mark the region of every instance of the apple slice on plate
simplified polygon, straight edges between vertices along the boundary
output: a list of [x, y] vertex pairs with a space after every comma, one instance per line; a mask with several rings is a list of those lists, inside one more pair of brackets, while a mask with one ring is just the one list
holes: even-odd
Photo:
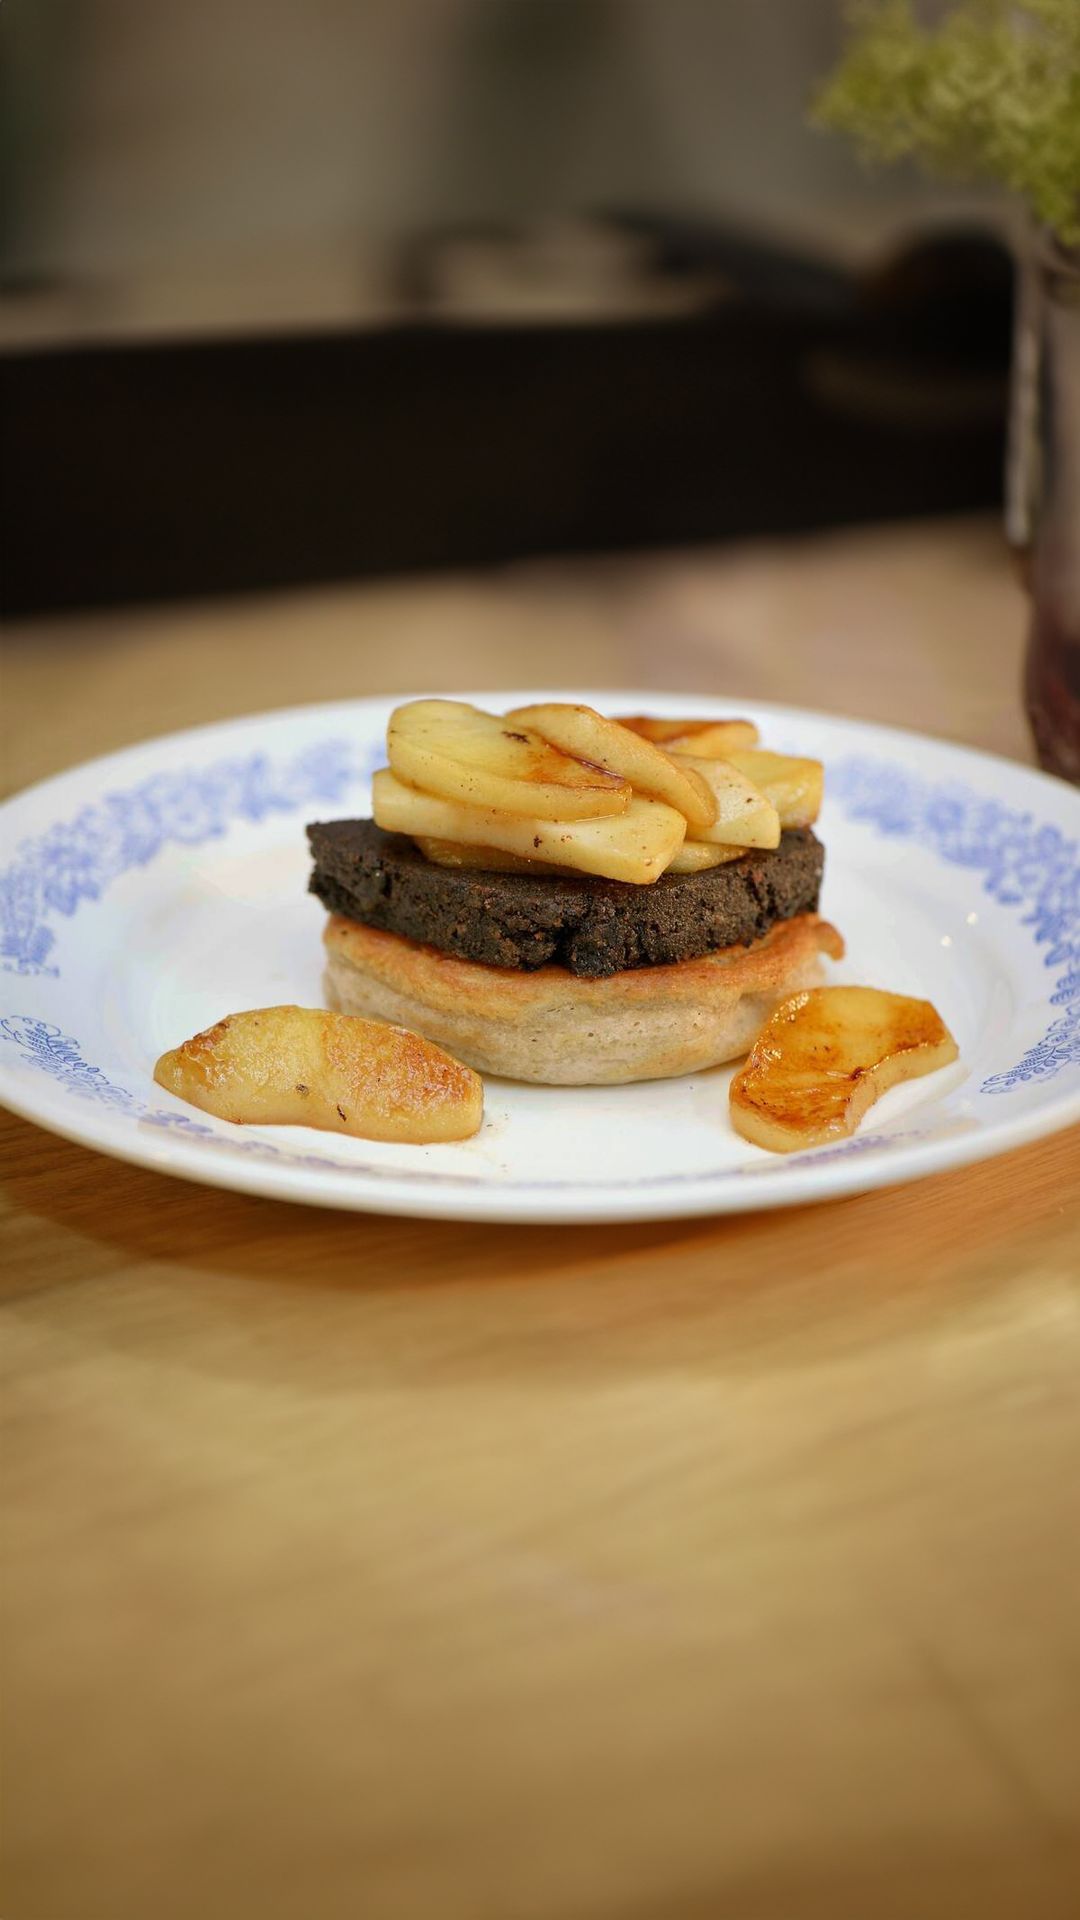
[[474, 845], [423, 835], [414, 835], [414, 842], [426, 859], [433, 864], [455, 869], [550, 875], [553, 870], [550, 864], [487, 846]]
[[587, 766], [526, 727], [514, 726], [467, 703], [432, 699], [405, 703], [391, 714], [387, 732], [387, 751], [391, 769], [404, 783], [451, 801], [548, 819], [565, 820], [621, 814], [629, 804], [632, 792], [628, 780], [597, 765]]
[[729, 751], [757, 746], [760, 732], [754, 723], [744, 719], [717, 720], [661, 719], [648, 716], [619, 717], [618, 724], [668, 751], [677, 750], [705, 758], [726, 757]]
[[372, 787], [374, 820], [384, 830], [403, 833], [415, 839], [426, 837], [488, 847], [536, 861], [637, 884], [649, 884], [660, 876], [686, 836], [685, 816], [672, 807], [635, 795], [623, 814], [585, 820], [556, 821], [446, 800], [405, 785], [389, 768], [375, 773]]
[[714, 801], [716, 818], [709, 827], [694, 830], [693, 838], [707, 844], [734, 846], [743, 849], [772, 850], [779, 844], [781, 827], [776, 809], [747, 776], [725, 760], [700, 758], [672, 752], [671, 758], [679, 768], [694, 772], [710, 788]]
[[757, 749], [734, 748], [725, 754], [725, 759], [748, 779], [776, 808], [783, 829], [811, 826], [820, 814], [824, 787], [824, 766], [819, 760], [775, 753]]
[[674, 874], [686, 874], [706, 871], [741, 858], [747, 850], [741, 846], [723, 846], [687, 839], [669, 862], [666, 872]]
[[660, 801], [682, 813], [690, 833], [702, 838], [702, 830], [712, 825], [716, 815], [711, 789], [692, 768], [677, 766], [664, 750], [586, 705], [574, 703], [549, 703], [516, 709], [506, 716], [508, 725], [532, 729], [562, 751], [629, 781], [636, 794]]
[[468, 1138], [478, 1130], [483, 1116], [483, 1084], [478, 1074], [423, 1037], [387, 1023], [324, 1010], [287, 1005], [242, 1011], [228, 1016], [157, 1059], [153, 1077], [160, 1086], [201, 1110], [236, 1124], [306, 1126], [361, 1138], [422, 1144]]
[[805, 990], [784, 1001], [765, 1023], [746, 1062], [730, 1085], [730, 1111], [734, 1126], [748, 1141], [776, 1152], [789, 1152], [842, 1139], [852, 1134], [873, 1102], [893, 1085], [937, 1070], [959, 1057], [955, 1041], [930, 1002], [865, 987], [837, 986]]

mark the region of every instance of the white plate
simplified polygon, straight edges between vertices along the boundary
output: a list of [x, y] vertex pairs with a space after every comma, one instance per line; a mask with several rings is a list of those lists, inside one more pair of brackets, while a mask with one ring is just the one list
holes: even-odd
[[[885, 1096], [851, 1142], [781, 1158], [751, 1147], [733, 1133], [727, 1111], [728, 1070], [621, 1088], [546, 1089], [488, 1080], [485, 1125], [473, 1142], [421, 1148], [362, 1142], [300, 1129], [239, 1128], [209, 1119], [157, 1088], [151, 1077], [156, 1056], [231, 1010], [288, 1001], [320, 1005], [322, 907], [307, 893], [306, 820], [367, 813], [370, 771], [382, 761], [387, 698], [304, 708], [178, 734], [83, 766], [26, 792], [2, 809], [0, 1095], [20, 1114], [99, 1151], [196, 1181], [316, 1204], [430, 1216], [525, 1222], [634, 1220], [797, 1204], [913, 1179], [1008, 1150], [1080, 1118], [1080, 794], [1038, 773], [931, 739], [743, 700], [593, 691], [576, 694], [609, 711], [750, 712], [770, 746], [825, 758], [828, 795], [820, 829], [828, 850], [823, 909], [847, 937], [849, 958], [831, 975], [931, 998], [960, 1042], [957, 1065]], [[467, 696], [493, 709], [560, 694], [501, 691]]]

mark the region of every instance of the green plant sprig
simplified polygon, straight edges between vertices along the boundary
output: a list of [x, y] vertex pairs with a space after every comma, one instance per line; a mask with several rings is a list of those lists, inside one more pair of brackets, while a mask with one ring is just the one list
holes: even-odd
[[1053, 232], [1064, 247], [1080, 246], [1080, 0], [957, 0], [936, 26], [921, 26], [910, 0], [857, 0], [848, 7], [850, 38], [841, 62], [813, 105], [812, 118], [819, 126], [849, 134], [866, 158], [887, 161], [913, 156], [932, 172], [956, 178], [989, 177], [1022, 196], [1038, 222]]

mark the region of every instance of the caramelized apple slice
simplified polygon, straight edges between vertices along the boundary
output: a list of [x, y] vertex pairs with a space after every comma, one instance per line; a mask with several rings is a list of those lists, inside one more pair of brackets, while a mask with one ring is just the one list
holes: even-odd
[[773, 805], [742, 772], [723, 759], [704, 759], [673, 752], [671, 758], [681, 768], [692, 770], [711, 788], [717, 816], [712, 826], [695, 831], [694, 838], [704, 843], [770, 850], [779, 844], [781, 829], [779, 817]]
[[567, 868], [556, 869], [547, 863], [486, 846], [474, 845], [422, 835], [415, 835], [414, 842], [427, 860], [434, 864], [450, 868], [498, 872], [524, 873], [549, 876], [554, 872], [572, 872]]
[[736, 748], [725, 752], [724, 758], [752, 782], [776, 808], [782, 829], [811, 826], [818, 817], [822, 803], [824, 782], [824, 766], [819, 760], [773, 753], [761, 750]]
[[349, 1015], [288, 1005], [231, 1014], [159, 1059], [153, 1072], [156, 1083], [198, 1108], [233, 1123], [300, 1125], [371, 1139], [422, 1144], [468, 1138], [481, 1126], [484, 1088], [480, 1076], [434, 1044], [405, 1029]]
[[742, 847], [713, 845], [699, 841], [692, 841], [687, 839], [671, 860], [666, 868], [667, 873], [682, 874], [705, 871], [741, 858], [747, 849]]
[[562, 751], [629, 781], [636, 794], [658, 800], [682, 813], [690, 832], [700, 838], [716, 817], [711, 790], [690, 767], [677, 767], [662, 749], [584, 704], [549, 703], [517, 709], [506, 716], [508, 725], [534, 730]]
[[[421, 835], [414, 837], [414, 842], [427, 860], [434, 864], [454, 869], [545, 875], [571, 874], [574, 870], [564, 866], [556, 867], [535, 859], [504, 852], [491, 847], [470, 845]], [[745, 850], [741, 848], [714, 846], [686, 840], [668, 863], [664, 872], [678, 874], [701, 872], [740, 858]]]
[[705, 758], [726, 757], [729, 751], [757, 746], [760, 732], [754, 723], [743, 719], [719, 720], [661, 719], [648, 716], [622, 716], [617, 723], [668, 751], [677, 750]]
[[635, 795], [624, 813], [606, 818], [558, 822], [451, 802], [404, 785], [388, 768], [375, 773], [372, 789], [374, 821], [387, 831], [495, 848], [541, 862], [636, 884], [648, 884], [658, 878], [686, 836], [684, 815], [669, 806]]
[[734, 1126], [748, 1141], [776, 1152], [788, 1152], [837, 1140], [852, 1134], [873, 1102], [894, 1084], [935, 1071], [957, 1059], [957, 1045], [930, 1002], [865, 987], [837, 986], [811, 989], [795, 994], [777, 1008], [763, 1027], [746, 1062], [730, 1085], [730, 1110]]
[[397, 708], [390, 719], [386, 736], [390, 768], [407, 784], [450, 800], [554, 820], [589, 818], [625, 812], [632, 791], [627, 780], [598, 766], [586, 766], [526, 727], [518, 727], [465, 703], [432, 699], [409, 702]]

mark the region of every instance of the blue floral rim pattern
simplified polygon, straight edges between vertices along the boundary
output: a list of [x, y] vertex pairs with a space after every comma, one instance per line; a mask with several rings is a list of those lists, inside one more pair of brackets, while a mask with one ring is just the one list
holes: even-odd
[[337, 803], [360, 772], [351, 742], [332, 738], [315, 744], [277, 767], [263, 754], [223, 759], [199, 769], [157, 774], [125, 791], [107, 793], [102, 800], [24, 844], [0, 875], [0, 969], [21, 974], [58, 972], [50, 960], [57, 936], [49, 923], [57, 916], [71, 918], [84, 902], [100, 899], [112, 882], [131, 869], [147, 866], [167, 845], [194, 847], [224, 835], [233, 822], [257, 823], [274, 813], [289, 813], [310, 803]]
[[1052, 1077], [1068, 1065], [1080, 1065], [1080, 845], [1055, 826], [1036, 821], [1030, 813], [1009, 808], [955, 783], [930, 783], [893, 764], [859, 755], [829, 766], [828, 794], [849, 819], [867, 824], [886, 838], [915, 840], [948, 863], [981, 874], [983, 891], [999, 905], [1018, 910], [1037, 947], [1044, 948], [1043, 965], [1058, 973], [1048, 998], [1051, 1006], [1063, 1010], [1018, 1063], [984, 1081], [981, 1092], [1001, 1094], [1032, 1080]]

